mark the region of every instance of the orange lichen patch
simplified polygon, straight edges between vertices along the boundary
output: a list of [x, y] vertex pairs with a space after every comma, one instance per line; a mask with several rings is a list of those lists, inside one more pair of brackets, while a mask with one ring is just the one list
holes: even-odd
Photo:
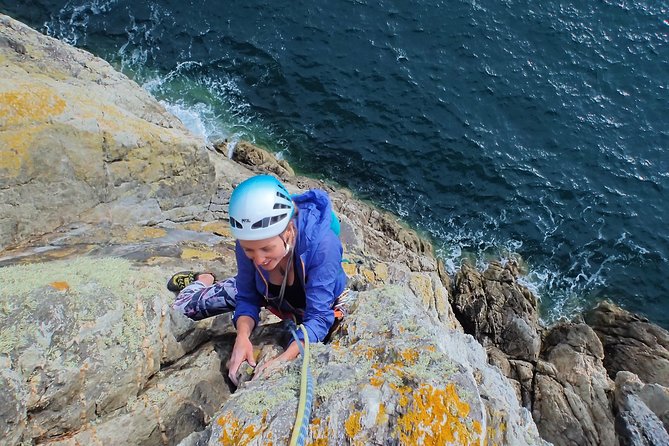
[[[405, 368], [415, 365], [419, 358], [419, 354], [416, 350], [410, 349], [401, 351], [398, 355], [399, 359], [391, 363], [377, 364], [372, 364], [372, 368], [374, 373], [370, 378], [370, 384], [376, 387], [380, 387], [386, 380], [386, 376], [390, 374], [397, 377], [403, 377], [406, 373]], [[365, 353], [366, 358], [369, 359], [379, 358], [385, 350], [382, 348], [378, 348], [374, 349], [368, 349]]]
[[384, 364], [372, 364], [372, 368], [374, 373], [370, 378], [370, 384], [376, 387], [380, 386], [386, 381], [388, 375], [397, 376], [402, 376], [404, 373], [403, 369], [404, 365], [398, 361], [397, 362]]
[[410, 398], [412, 390], [409, 386], [400, 386], [390, 383], [390, 387], [398, 393], [401, 394], [399, 398], [398, 403], [401, 407], [405, 407], [409, 405]]
[[325, 422], [324, 424], [320, 418], [316, 418], [311, 421], [309, 428], [309, 436], [310, 438], [306, 444], [309, 446], [327, 446], [329, 443], [330, 437], [332, 437], [332, 433]]
[[138, 228], [133, 228], [129, 230], [125, 238], [129, 241], [136, 241], [159, 238], [164, 236], [168, 233], [166, 230], [161, 228], [145, 227]]
[[58, 281], [50, 283], [50, 286], [59, 291], [66, 291], [70, 289], [70, 287], [68, 283], [64, 281]]
[[377, 358], [382, 354], [384, 353], [385, 349], [382, 347], [378, 347], [376, 348], [365, 348], [364, 353], [364, 357], [369, 360], [376, 358]]
[[191, 248], [184, 248], [181, 255], [181, 259], [190, 259], [213, 260], [221, 257], [220, 253], [210, 250], [203, 250]]
[[225, 446], [239, 446], [247, 444], [260, 433], [260, 429], [255, 424], [251, 423], [247, 425], [243, 424], [240, 420], [235, 417], [229, 411], [218, 419], [217, 422], [222, 428], [221, 437], [220, 435], [219, 442]]
[[359, 440], [355, 440], [355, 437], [362, 432], [362, 425], [361, 421], [362, 417], [362, 412], [358, 411], [354, 411], [347, 419], [344, 424], [346, 434], [350, 440], [351, 445], [359, 445], [361, 446], [365, 443]]
[[403, 359], [406, 364], [412, 365], [416, 363], [419, 357], [419, 353], [415, 350], [405, 350], [400, 353], [401, 358]]
[[62, 113], [66, 105], [65, 101], [57, 94], [55, 90], [44, 85], [32, 83], [22, 85], [20, 89], [0, 93], [0, 128], [6, 128], [22, 124], [30, 124], [44, 121]]
[[487, 426], [486, 434], [485, 445], [496, 446], [503, 443], [498, 442], [502, 439], [499, 437], [503, 436], [506, 429], [506, 423], [502, 422], [496, 427], [494, 426]]
[[450, 444], [467, 445], [480, 444], [480, 436], [481, 426], [471, 423], [473, 427], [469, 427], [465, 422], [470, 412], [469, 404], [461, 400], [452, 382], [444, 390], [427, 385], [422, 385], [417, 389], [413, 390], [411, 395], [412, 399], [408, 411], [399, 418], [397, 425], [397, 433], [402, 444]]
[[384, 404], [382, 402], [379, 406], [379, 407], [375, 422], [377, 426], [383, 425], [387, 424], [389, 420], [389, 416], [387, 412], [386, 413], [386, 408]]
[[370, 377], [370, 384], [375, 387], [380, 387], [385, 381], [385, 380], [378, 376], [374, 376]]

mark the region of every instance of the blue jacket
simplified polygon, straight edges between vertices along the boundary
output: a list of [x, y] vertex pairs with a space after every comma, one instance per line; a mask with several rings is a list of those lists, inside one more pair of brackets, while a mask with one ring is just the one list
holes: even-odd
[[[327, 192], [319, 190], [310, 190], [302, 194], [291, 196], [298, 209], [294, 222], [297, 229], [296, 258], [295, 271], [305, 291], [306, 301], [302, 322], [308, 333], [310, 342], [322, 341], [328, 333], [334, 321], [333, 307], [335, 300], [345, 289], [347, 278], [341, 264], [343, 249], [338, 236], [334, 231], [338, 227]], [[268, 281], [269, 273], [256, 266], [245, 254], [237, 241], [236, 246], [236, 255], [238, 270], [236, 283], [237, 289], [237, 301], [233, 322], [243, 315], [252, 317], [258, 324], [260, 309], [269, 297]], [[303, 339], [302, 331], [298, 330], [298, 338]]]

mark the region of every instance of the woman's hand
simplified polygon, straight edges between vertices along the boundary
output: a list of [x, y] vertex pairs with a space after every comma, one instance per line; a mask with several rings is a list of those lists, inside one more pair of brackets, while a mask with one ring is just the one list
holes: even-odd
[[235, 342], [230, 358], [227, 364], [229, 372], [228, 371], [228, 376], [235, 385], [238, 385], [238, 381], [236, 375], [241, 364], [246, 360], [252, 367], [256, 366], [254, 355], [253, 346], [249, 338], [251, 332], [256, 322], [251, 318], [247, 316], [241, 316], [237, 321], [237, 329], [238, 333]]

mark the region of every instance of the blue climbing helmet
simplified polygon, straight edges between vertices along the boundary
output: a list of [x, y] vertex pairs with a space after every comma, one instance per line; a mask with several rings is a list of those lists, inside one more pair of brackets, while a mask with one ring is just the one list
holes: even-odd
[[281, 234], [287, 227], [295, 211], [295, 206], [286, 187], [275, 178], [269, 175], [257, 175], [244, 181], [235, 188], [231, 196], [229, 206], [229, 220], [232, 234], [236, 239], [253, 241], [270, 238]]

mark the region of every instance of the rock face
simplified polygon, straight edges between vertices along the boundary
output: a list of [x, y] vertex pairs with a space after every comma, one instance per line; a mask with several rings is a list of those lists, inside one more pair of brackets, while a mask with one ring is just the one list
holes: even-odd
[[603, 350], [600, 342], [592, 329], [584, 324], [561, 324], [548, 331], [542, 350], [541, 360], [536, 367], [533, 414], [543, 437], [557, 445], [613, 445], [618, 444], [615, 431], [610, 397], [614, 387], [602, 364]]
[[[180, 122], [138, 86], [100, 59], [40, 34], [4, 15], [0, 15], [0, 234], [0, 250], [32, 235], [49, 232], [62, 225], [76, 220], [78, 215], [99, 205], [121, 199], [150, 201], [154, 207], [165, 210], [170, 218], [178, 219], [206, 206], [214, 189], [214, 172], [202, 142], [191, 136]], [[123, 218], [123, 212], [108, 212], [108, 219]]]
[[[536, 301], [529, 291], [516, 282], [517, 270], [513, 264], [502, 265], [493, 262], [483, 274], [465, 264], [457, 274], [452, 300], [454, 312], [465, 330], [486, 346], [489, 361], [497, 366], [514, 385], [518, 399], [532, 414], [542, 438], [557, 445], [665, 444], [666, 429], [652, 417], [666, 420], [663, 397], [655, 396], [653, 408], [642, 409], [642, 404], [627, 392], [618, 388], [619, 379], [612, 380], [622, 369], [638, 373], [646, 383], [662, 382], [666, 377], [666, 331], [609, 303], [603, 303], [586, 317], [592, 327], [580, 321], [562, 323], [548, 329], [539, 326]], [[664, 395], [654, 387], [654, 395]]]

